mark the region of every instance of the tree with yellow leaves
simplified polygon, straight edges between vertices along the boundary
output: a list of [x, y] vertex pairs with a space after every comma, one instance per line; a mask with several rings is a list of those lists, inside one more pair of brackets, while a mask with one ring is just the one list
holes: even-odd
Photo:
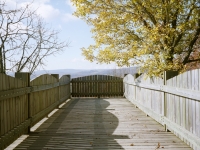
[[199, 53], [195, 59], [191, 59], [195, 49], [199, 44], [199, 40], [197, 40], [200, 36], [200, 0], [71, 0], [76, 7], [75, 15], [85, 20], [92, 28], [93, 37], [95, 40], [95, 44], [82, 49], [83, 53], [87, 60], [93, 61], [97, 61], [101, 63], [105, 63], [116, 62], [120, 66], [127, 66], [136, 65], [140, 66], [142, 70], [147, 72], [149, 76], [158, 75], [164, 71], [170, 70], [183, 71], [187, 69], [187, 64], [193, 62], [200, 62]]

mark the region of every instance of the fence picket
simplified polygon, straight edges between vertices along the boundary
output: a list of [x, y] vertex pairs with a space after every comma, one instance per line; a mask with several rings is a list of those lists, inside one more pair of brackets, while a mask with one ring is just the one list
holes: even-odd
[[[72, 79], [72, 96], [75, 97], [100, 97], [117, 96], [123, 96], [123, 79], [118, 77], [114, 77], [105, 75], [90, 75], [92, 76], [81, 77]], [[76, 85], [78, 88], [78, 90], [76, 90]]]
[[[70, 77], [65, 77], [61, 78], [62, 82], [50, 75], [43, 75], [37, 78], [32, 81], [31, 85], [27, 84], [30, 80], [27, 73], [17, 73], [15, 78], [8, 76], [4, 74], [0, 74], [0, 94], [1, 92], [0, 99], [0, 149], [4, 148], [16, 139], [21, 135], [27, 132], [30, 125], [33, 125], [52, 110], [59, 104], [70, 97]], [[56, 83], [57, 81], [58, 85], [54, 87], [49, 87], [49, 83]], [[34, 91], [29, 90], [34, 89], [33, 86], [38, 86], [40, 90]], [[60, 88], [65, 93], [60, 94], [58, 89]], [[46, 87], [48, 88], [41, 89], [40, 87]], [[34, 121], [30, 122], [33, 120], [28, 117], [31, 116]], [[15, 94], [20, 92], [22, 94]], [[32, 85], [32, 88], [28, 87]], [[29, 99], [31, 100], [29, 104]]]

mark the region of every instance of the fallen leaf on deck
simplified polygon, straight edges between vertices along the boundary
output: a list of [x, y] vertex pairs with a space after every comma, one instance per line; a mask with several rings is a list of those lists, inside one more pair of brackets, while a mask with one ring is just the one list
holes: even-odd
[[156, 149], [160, 148], [160, 143], [158, 141], [158, 144], [156, 148]]

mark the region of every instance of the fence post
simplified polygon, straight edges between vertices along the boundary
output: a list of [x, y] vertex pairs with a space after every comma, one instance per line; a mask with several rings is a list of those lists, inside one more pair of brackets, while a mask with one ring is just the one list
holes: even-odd
[[137, 78], [143, 73], [137, 73], [133, 76], [135, 76], [135, 78]]
[[71, 75], [67, 75], [65, 76], [69, 77], [69, 82], [70, 80], [68, 91], [67, 92], [69, 93], [69, 97], [71, 100], [72, 87], [71, 79]]
[[57, 79], [58, 82], [59, 80], [59, 74], [50, 74]]
[[[164, 80], [164, 86], [168, 85], [167, 84], [167, 80], [168, 80], [178, 75], [178, 71], [165, 71], [164, 74], [164, 78], [163, 76]], [[163, 112], [164, 110], [163, 114], [165, 118], [167, 114], [167, 94], [168, 93], [164, 92], [164, 107]], [[167, 128], [166, 123], [165, 125], [164, 123], [165, 131], [169, 131]]]
[[[125, 99], [125, 83], [123, 83], [123, 96]], [[128, 74], [124, 74], [124, 75], [123, 79], [126, 75]]]
[[[60, 102], [60, 91], [59, 93], [60, 89], [59, 91], [60, 86], [60, 84], [57, 88], [57, 101], [59, 101], [57, 107], [58, 108], [59, 108]], [[51, 74], [51, 76], [55, 77], [58, 83], [59, 81], [59, 74]]]
[[[27, 82], [26, 87], [30, 87], [30, 73], [28, 72], [16, 72], [15, 74], [15, 78], [19, 79], [26, 82], [26, 84]], [[30, 103], [30, 93], [28, 93], [27, 98], [28, 106], [27, 110], [28, 108], [27, 112], [28, 110], [28, 119], [31, 118], [31, 114]], [[28, 128], [28, 131], [26, 132], [30, 133], [30, 130], [31, 126], [29, 124]]]

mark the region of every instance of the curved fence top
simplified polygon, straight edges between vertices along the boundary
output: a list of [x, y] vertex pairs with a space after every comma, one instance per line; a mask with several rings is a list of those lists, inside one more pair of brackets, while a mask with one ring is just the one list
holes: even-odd
[[179, 88], [186, 88], [192, 90], [198, 90], [196, 91], [200, 90], [200, 69], [196, 69], [194, 70], [188, 71], [178, 75], [168, 80], [167, 79], [167, 84], [171, 86], [175, 86]]
[[27, 83], [19, 79], [9, 76], [5, 74], [0, 73], [0, 91], [7, 90], [9, 90], [19, 88], [25, 87]]
[[70, 82], [70, 76], [68, 75], [63, 75], [59, 80], [60, 83], [66, 83]]
[[43, 74], [45, 75], [40, 75], [40, 76], [32, 80], [30, 83], [32, 86], [45, 84], [49, 84], [57, 82], [57, 79], [51, 75], [47, 74]]
[[[91, 80], [96, 80], [96, 79], [100, 80], [104, 80], [107, 76], [107, 78], [112, 78], [113, 80], [116, 79], [116, 80], [121, 79], [119, 80], [123, 79], [123, 78], [115, 76], [107, 75], [89, 75], [87, 76], [83, 76], [74, 78], [71, 80], [81, 79], [86, 78], [90, 78], [91, 76]], [[97, 78], [95, 78], [95, 77], [96, 77]]]

